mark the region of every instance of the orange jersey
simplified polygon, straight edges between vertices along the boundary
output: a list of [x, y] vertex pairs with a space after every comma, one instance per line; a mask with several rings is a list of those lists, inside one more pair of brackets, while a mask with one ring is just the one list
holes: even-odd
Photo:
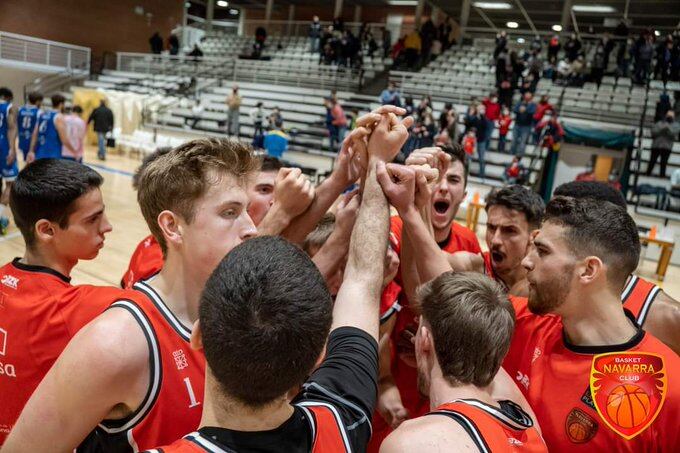
[[163, 266], [163, 254], [160, 246], [153, 236], [149, 235], [139, 243], [131, 257], [128, 269], [122, 278], [121, 285], [124, 288], [132, 288], [135, 283], [149, 278], [161, 270]]
[[69, 278], [48, 267], [24, 265], [17, 259], [0, 268], [0, 393], [2, 400], [0, 407], [0, 445], [3, 443], [32, 393], [77, 331], [105, 310], [124, 291], [114, 287], [72, 286]]
[[637, 323], [641, 328], [646, 320], [650, 309], [657, 296], [661, 292], [661, 288], [654, 284], [635, 275], [631, 275], [622, 293], [621, 299], [624, 307], [632, 313], [635, 317]]
[[[400, 298], [400, 308], [391, 339], [391, 346], [393, 351], [391, 364], [393, 376], [401, 395], [403, 405], [409, 412], [411, 417], [415, 417], [425, 414], [429, 409], [429, 400], [421, 395], [417, 389], [417, 371], [415, 367], [415, 361], [414, 348], [410, 338], [415, 334], [418, 324], [416, 316], [410, 308], [408, 300], [402, 292]], [[447, 252], [452, 253], [459, 251], [466, 251], [477, 254], [481, 254], [481, 248], [475, 233], [453, 221], [451, 228], [451, 233], [445, 242], [439, 244], [441, 249]], [[374, 425], [373, 436], [369, 445], [368, 452], [377, 452], [380, 444], [391, 430], [381, 416], [376, 412], [373, 418]], [[395, 251], [400, 254], [402, 241], [403, 221], [399, 216], [393, 216], [390, 221], [390, 240]], [[395, 279], [400, 281], [401, 270]]]
[[[502, 366], [514, 379], [534, 410], [545, 440], [551, 451], [615, 451], [620, 452], [677, 451], [680, 444], [680, 432], [677, 428], [680, 417], [680, 358], [654, 337], [640, 329], [632, 339], [623, 344], [612, 346], [579, 346], [568, 343], [565, 339], [560, 317], [553, 315], [537, 316], [528, 311], [527, 299], [511, 297], [516, 313], [516, 326], [511, 348]], [[609, 352], [655, 354], [662, 357], [667, 381], [666, 396], [658, 415], [648, 427], [629, 440], [616, 433], [597, 411], [590, 385], [591, 368], [596, 364], [596, 355]], [[611, 407], [629, 410], [627, 401], [625, 405]]]
[[205, 367], [205, 358], [202, 352], [192, 349], [190, 345], [190, 328], [182, 324], [151, 287], [143, 281], [135, 284], [134, 298], [117, 300], [111, 307], [124, 308], [134, 317], [147, 338], [150, 354], [150, 367], [151, 379], [148, 393], [136, 412], [122, 420], [103, 420], [87, 440], [85, 451], [130, 451], [137, 451], [169, 443], [198, 428], [203, 406]]
[[461, 399], [441, 405], [427, 415], [437, 415], [449, 417], [464, 428], [482, 453], [491, 452], [510, 451], [540, 453], [548, 451], [544, 441], [536, 429], [530, 416], [517, 405], [510, 401], [499, 401], [500, 407], [495, 407], [474, 399]]

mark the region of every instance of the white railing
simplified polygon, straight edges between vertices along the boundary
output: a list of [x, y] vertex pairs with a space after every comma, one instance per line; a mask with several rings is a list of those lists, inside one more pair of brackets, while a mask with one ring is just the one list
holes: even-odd
[[90, 48], [68, 44], [0, 31], [0, 61], [21, 66], [56, 71], [70, 70], [75, 71], [89, 72], [90, 66]]

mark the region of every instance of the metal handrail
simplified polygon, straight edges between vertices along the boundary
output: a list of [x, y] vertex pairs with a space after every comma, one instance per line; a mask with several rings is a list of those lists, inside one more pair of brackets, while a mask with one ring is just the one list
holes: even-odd
[[12, 33], [0, 31], [0, 60], [25, 66], [33, 66], [39, 69], [58, 70], [68, 69], [89, 73], [91, 52], [89, 48]]

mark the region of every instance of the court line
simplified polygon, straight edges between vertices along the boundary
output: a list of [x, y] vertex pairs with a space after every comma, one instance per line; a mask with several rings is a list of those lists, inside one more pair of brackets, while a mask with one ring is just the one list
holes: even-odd
[[118, 174], [129, 177], [132, 177], [134, 173], [128, 171], [122, 170], [117, 169], [102, 165], [98, 164], [90, 163], [85, 163], [87, 166], [111, 173]]

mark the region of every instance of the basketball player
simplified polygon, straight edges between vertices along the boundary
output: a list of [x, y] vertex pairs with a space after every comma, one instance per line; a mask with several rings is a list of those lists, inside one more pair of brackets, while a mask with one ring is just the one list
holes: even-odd
[[539, 195], [522, 185], [512, 185], [491, 191], [487, 196], [485, 209], [487, 214], [486, 235], [486, 243], [489, 251], [479, 255], [461, 251], [451, 255], [449, 261], [453, 269], [459, 271], [475, 271], [486, 274], [501, 284], [510, 295], [528, 297], [528, 283], [526, 279], [526, 270], [521, 263], [529, 247], [532, 231], [540, 227], [545, 204]]
[[79, 329], [97, 316], [122, 293], [121, 289], [87, 286], [70, 286], [70, 273], [79, 260], [91, 260], [97, 256], [111, 227], [106, 217], [100, 189], [102, 178], [97, 172], [81, 164], [53, 159], [45, 159], [29, 165], [20, 172], [11, 191], [10, 204], [15, 221], [24, 239], [25, 254], [0, 267], [0, 387], [2, 402], [0, 406], [0, 445], [3, 443], [28, 399], [69, 341]]
[[504, 356], [509, 348], [514, 326], [514, 311], [501, 286], [476, 272], [447, 272], [421, 287], [418, 298], [421, 314], [419, 328], [415, 338], [419, 390], [429, 396], [432, 411], [426, 415], [403, 423], [387, 437], [380, 448], [381, 452], [449, 451], [454, 445], [456, 451], [506, 451], [547, 452], [547, 448], [530, 415], [511, 400], [495, 401], [490, 390], [492, 382], [499, 370]]
[[[659, 287], [651, 282], [632, 274], [625, 286], [621, 296], [624, 307], [632, 312], [636, 319], [637, 324], [660, 340], [680, 355], [680, 302], [672, 298]], [[625, 209], [627, 208], [627, 204], [621, 192], [604, 183], [592, 181], [576, 181], [559, 185], [553, 194], [577, 198], [589, 197], [597, 200], [607, 200]]]
[[62, 147], [75, 156], [77, 152], [72, 146], [68, 138], [63, 115], [65, 104], [65, 99], [62, 95], [56, 94], [51, 97], [52, 109], [39, 111], [36, 125], [31, 140], [30, 150], [25, 160], [29, 163], [36, 159], [51, 158], [62, 158]]
[[28, 94], [28, 103], [20, 108], [18, 114], [18, 122], [19, 148], [23, 155], [24, 161], [26, 161], [28, 152], [30, 151], [31, 138], [37, 122], [37, 118], [43, 99], [43, 95], [38, 92], [32, 92]]
[[[200, 429], [169, 446], [154, 450], [163, 452], [214, 451], [348, 452], [364, 450], [371, 432], [369, 416], [374, 406], [378, 371], [377, 341], [378, 333], [378, 308], [389, 225], [387, 200], [376, 180], [376, 166], [393, 159], [408, 135], [409, 118], [402, 123], [391, 115], [384, 118], [373, 132], [368, 143], [369, 161], [360, 211], [353, 231], [344, 281], [334, 304], [320, 274], [306, 254], [280, 238], [262, 237], [244, 243], [225, 258], [207, 282], [200, 308], [200, 320], [193, 332], [193, 346], [204, 348], [209, 368], [206, 374], [206, 402]], [[290, 393], [298, 395], [290, 402]]]
[[259, 165], [250, 148], [237, 142], [219, 139], [202, 139], [188, 142], [158, 157], [143, 170], [139, 179], [138, 201], [147, 224], [164, 252], [165, 262], [161, 271], [151, 279], [137, 283], [134, 287], [136, 296], [119, 300], [76, 335], [52, 368], [27, 404], [5, 447], [6, 451], [70, 451], [80, 445], [83, 451], [137, 451], [173, 441], [198, 427], [203, 406], [205, 359], [202, 352], [190, 348], [191, 325], [197, 320], [199, 298], [206, 281], [221, 259], [234, 247], [255, 234], [255, 227], [247, 213], [247, 185]]
[[[548, 203], [542, 227], [533, 234], [532, 244], [524, 260], [530, 287], [529, 299], [515, 299], [516, 327], [511, 347], [502, 367], [516, 380], [535, 412], [550, 451], [677, 451], [680, 439], [677, 422], [680, 417], [680, 388], [675, 381], [680, 373], [680, 358], [661, 342], [638, 327], [631, 313], [621, 307], [620, 295], [628, 277], [637, 267], [640, 245], [635, 222], [622, 208], [605, 201], [557, 196]], [[616, 363], [637, 365], [627, 370], [605, 375], [606, 369], [591, 373], [600, 354], [616, 354], [610, 359]], [[633, 401], [616, 401], [621, 407], [610, 407], [609, 399], [620, 396], [620, 389], [638, 389], [644, 394]], [[599, 382], [603, 393], [607, 382], [613, 382], [618, 386], [598, 400], [592, 392], [591, 380]], [[661, 394], [666, 395], [657, 417], [647, 426], [654, 409], [650, 402]], [[643, 374], [649, 369], [638, 365], [650, 354], [658, 360], [650, 374]], [[644, 385], [646, 378], [652, 390], [643, 391], [637, 384]], [[665, 387], [662, 378], [667, 379]]]
[[4, 189], [0, 186], [0, 235], [6, 234], [9, 223], [9, 220], [5, 213], [9, 200], [9, 196], [13, 181], [15, 180], [18, 173], [18, 169], [16, 159], [16, 138], [17, 134], [16, 111], [12, 104], [13, 94], [7, 87], [0, 87], [0, 177], [5, 183]]

